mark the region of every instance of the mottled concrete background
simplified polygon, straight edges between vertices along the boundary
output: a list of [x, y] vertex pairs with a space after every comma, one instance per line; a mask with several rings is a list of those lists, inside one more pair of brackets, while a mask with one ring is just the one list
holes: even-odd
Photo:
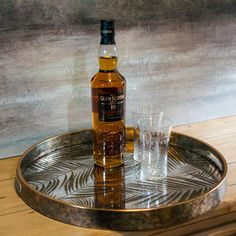
[[117, 1], [93, 0], [56, 0], [52, 1], [40, 0], [0, 0], [0, 151], [0, 157], [16, 155], [21, 153], [32, 144], [46, 137], [71, 130], [91, 127], [91, 114], [89, 81], [98, 68], [97, 55], [97, 50], [99, 42], [99, 19], [107, 17], [116, 19], [116, 39], [120, 54], [119, 70], [127, 78], [127, 124], [131, 124], [131, 109], [137, 101], [146, 102], [153, 101], [156, 105], [161, 104], [169, 117], [173, 120], [176, 125], [236, 114], [236, 0], [220, 1], [187, 1], [182, 0], [168, 1], [121, 0]]
[[236, 0], [196, 0], [192, 1], [184, 0], [118, 0], [55, 0], [51, 1], [47, 0], [1, 0], [0, 5], [0, 28], [5, 29], [13, 29], [23, 27], [30, 27], [50, 25], [52, 26], [59, 25], [87, 23], [96, 23], [98, 19], [111, 18], [121, 21], [126, 25], [139, 25], [144, 23], [144, 21], [148, 24], [155, 21], [155, 24], [159, 24], [164, 23], [167, 19], [171, 20], [194, 21], [201, 19], [207, 19], [213, 15], [224, 14], [231, 14], [236, 12]]

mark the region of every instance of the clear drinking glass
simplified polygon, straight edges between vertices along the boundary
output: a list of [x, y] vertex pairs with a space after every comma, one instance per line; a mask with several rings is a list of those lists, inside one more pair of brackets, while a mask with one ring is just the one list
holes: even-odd
[[134, 160], [139, 161], [141, 161], [141, 155], [142, 151], [141, 140], [140, 134], [139, 121], [145, 119], [154, 119], [159, 122], [161, 121], [163, 115], [163, 111], [161, 107], [156, 105], [150, 104], [143, 104], [135, 106], [135, 107], [132, 113], [133, 122], [134, 134]]
[[172, 126], [172, 121], [166, 118], [162, 118], [161, 121], [157, 118], [146, 118], [139, 120], [139, 125], [141, 141], [142, 152], [141, 153], [141, 176], [140, 176], [142, 180], [155, 180], [162, 179], [167, 177], [167, 161], [168, 147]]

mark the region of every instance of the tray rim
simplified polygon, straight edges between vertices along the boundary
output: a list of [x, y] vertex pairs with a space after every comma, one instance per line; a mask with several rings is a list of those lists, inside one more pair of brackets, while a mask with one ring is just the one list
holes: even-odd
[[[223, 173], [220, 181], [212, 188], [206, 192], [202, 194], [191, 199], [172, 204], [169, 204], [156, 207], [149, 208], [125, 209], [112, 209], [102, 208], [88, 207], [71, 204], [64, 201], [53, 198], [42, 193], [32, 188], [24, 178], [22, 174], [21, 168], [21, 164], [26, 155], [36, 147], [41, 144], [50, 140], [55, 139], [61, 138], [62, 136], [75, 134], [84, 131], [92, 131], [89, 128], [85, 129], [80, 129], [68, 132], [63, 133], [53, 136], [44, 139], [32, 145], [21, 155], [17, 165], [16, 174], [16, 183], [20, 185], [20, 190], [23, 185], [35, 194], [37, 194], [46, 199], [66, 206], [73, 207], [83, 210], [97, 211], [116, 212], [121, 212], [125, 213], [134, 212], [144, 212], [155, 211], [175, 207], [193, 202], [206, 197], [210, 194], [217, 190], [217, 189], [225, 184], [227, 188], [227, 180], [228, 166], [227, 162], [222, 154], [215, 148], [211, 145], [204, 141], [198, 138], [178, 132], [172, 131], [171, 133], [178, 135], [184, 136], [193, 140], [201, 143], [213, 150], [220, 157], [223, 167]], [[18, 194], [20, 195], [21, 189], [20, 191], [16, 188]], [[126, 127], [126, 129], [132, 129], [132, 127]], [[226, 192], [226, 188], [223, 194], [224, 196]]]

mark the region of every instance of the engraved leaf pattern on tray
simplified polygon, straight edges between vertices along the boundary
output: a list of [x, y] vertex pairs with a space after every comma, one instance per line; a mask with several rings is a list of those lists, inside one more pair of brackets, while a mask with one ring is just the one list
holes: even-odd
[[80, 144], [62, 148], [37, 159], [25, 170], [24, 175], [25, 179], [30, 183], [33, 188], [51, 197], [76, 205], [90, 207], [95, 207], [98, 199], [106, 201], [105, 195], [113, 196], [115, 191], [116, 195], [121, 196], [117, 199], [120, 201], [118, 205], [127, 209], [138, 208], [149, 208], [169, 204], [173, 204], [182, 201], [191, 199], [211, 189], [218, 181], [221, 176], [220, 170], [212, 163], [194, 150], [187, 150], [177, 146], [170, 146], [168, 156], [168, 177], [166, 180], [152, 181], [140, 181], [139, 177], [140, 173], [140, 163], [133, 161], [132, 154], [126, 154], [124, 167], [125, 179], [121, 179], [123, 186], [114, 189], [107, 187], [105, 181], [101, 181], [98, 186], [95, 185], [93, 159], [92, 155], [85, 155], [91, 148], [91, 143], [84, 144]]

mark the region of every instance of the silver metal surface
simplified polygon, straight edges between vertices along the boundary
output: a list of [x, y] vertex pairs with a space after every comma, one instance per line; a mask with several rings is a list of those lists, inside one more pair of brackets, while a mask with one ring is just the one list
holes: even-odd
[[67, 223], [85, 227], [102, 228], [121, 230], [139, 230], [160, 228], [180, 223], [193, 218], [210, 210], [217, 205], [223, 199], [226, 189], [226, 181], [227, 165], [221, 154], [212, 147], [201, 141], [181, 134], [172, 133], [168, 157], [168, 176], [166, 180], [150, 181], [140, 181], [140, 163], [133, 160], [132, 145], [132, 130], [128, 130], [125, 159], [125, 165], [108, 170], [94, 166], [92, 152], [92, 130], [82, 130], [50, 138], [35, 145], [25, 152], [18, 165], [16, 187], [18, 193], [27, 204], [37, 211], [51, 218]]

